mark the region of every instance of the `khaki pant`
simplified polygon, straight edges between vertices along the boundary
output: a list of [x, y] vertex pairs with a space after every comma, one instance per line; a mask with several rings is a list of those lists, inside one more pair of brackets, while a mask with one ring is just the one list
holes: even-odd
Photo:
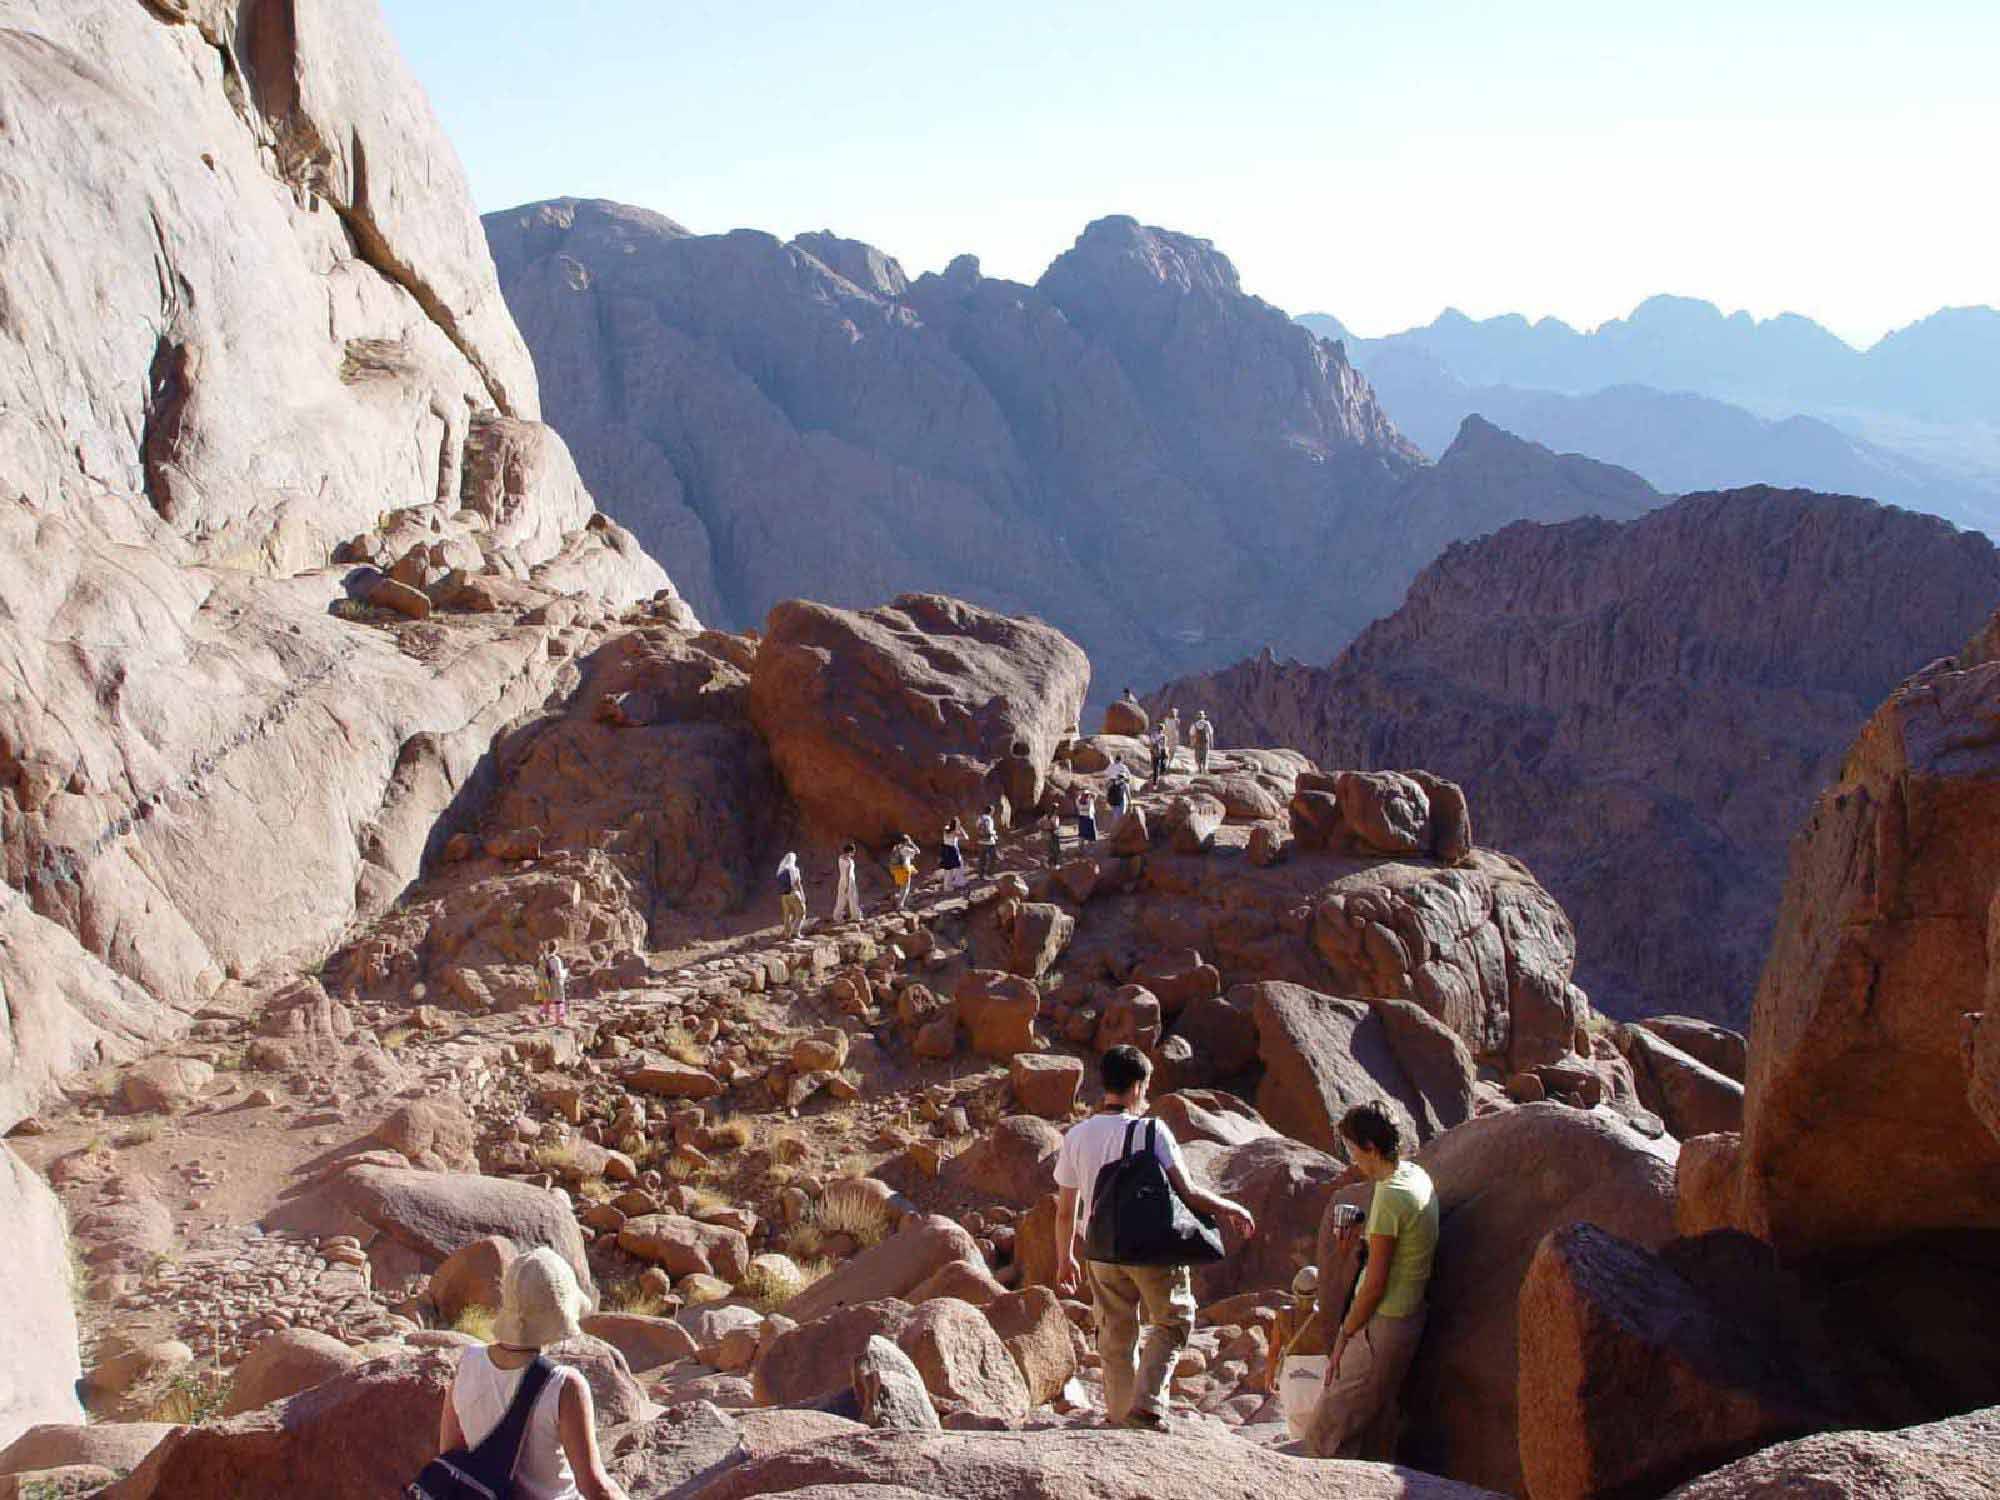
[[1391, 1459], [1395, 1436], [1397, 1395], [1418, 1349], [1426, 1320], [1423, 1308], [1406, 1317], [1375, 1316], [1344, 1348], [1340, 1366], [1318, 1400], [1307, 1442], [1309, 1451], [1319, 1458]]
[[807, 916], [806, 905], [803, 897], [787, 892], [781, 895], [781, 910], [784, 932], [787, 937], [797, 936], [802, 929]]
[[[1168, 1386], [1178, 1359], [1191, 1337], [1196, 1311], [1188, 1268], [1121, 1266], [1089, 1261], [1108, 1421], [1118, 1424], [1134, 1413], [1166, 1415]], [[1146, 1330], [1143, 1349], [1139, 1347], [1142, 1321]]]

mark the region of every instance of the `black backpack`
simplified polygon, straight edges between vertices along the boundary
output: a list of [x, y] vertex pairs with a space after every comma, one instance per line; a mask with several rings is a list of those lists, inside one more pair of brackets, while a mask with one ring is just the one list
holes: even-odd
[[[1219, 1231], [1182, 1201], [1156, 1151], [1157, 1121], [1129, 1121], [1121, 1156], [1100, 1168], [1093, 1190], [1092, 1209], [1085, 1236], [1084, 1259], [1128, 1266], [1187, 1266], [1213, 1263], [1224, 1258], [1225, 1250]], [[1134, 1152], [1134, 1136], [1142, 1122], [1148, 1130], [1143, 1149]]]
[[540, 1354], [525, 1369], [519, 1386], [499, 1424], [479, 1443], [469, 1450], [456, 1449], [431, 1461], [404, 1491], [405, 1500], [508, 1500], [515, 1492], [513, 1479], [525, 1437], [526, 1426], [535, 1403], [557, 1366]]

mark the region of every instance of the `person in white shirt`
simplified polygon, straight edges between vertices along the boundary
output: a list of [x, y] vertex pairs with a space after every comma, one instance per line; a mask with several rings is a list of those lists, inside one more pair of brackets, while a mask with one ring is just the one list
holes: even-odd
[[[580, 1336], [579, 1318], [588, 1306], [570, 1264], [551, 1248], [540, 1247], [511, 1261], [502, 1279], [502, 1303], [493, 1344], [465, 1348], [439, 1422], [440, 1453], [476, 1446], [500, 1424], [528, 1367], [545, 1348]], [[579, 1370], [562, 1365], [535, 1398], [519, 1452], [513, 1492], [524, 1500], [627, 1500], [626, 1492], [605, 1472], [599, 1451], [591, 1389]]]
[[857, 892], [858, 877], [855, 845], [850, 842], [843, 845], [839, 858], [835, 900], [831, 920], [835, 923], [846, 921], [858, 923], [863, 919]]
[[[1168, 1385], [1178, 1358], [1190, 1339], [1196, 1310], [1188, 1266], [1129, 1266], [1087, 1262], [1104, 1380], [1107, 1423], [1158, 1431], [1166, 1431]], [[1057, 1289], [1079, 1289], [1078, 1239], [1089, 1222], [1096, 1181], [1103, 1168], [1123, 1156], [1128, 1127], [1144, 1118], [1153, 1064], [1135, 1046], [1121, 1045], [1106, 1050], [1099, 1062], [1105, 1100], [1099, 1112], [1066, 1132], [1054, 1169], [1058, 1190]], [[1142, 1131], [1184, 1203], [1247, 1239], [1255, 1233], [1255, 1220], [1241, 1205], [1203, 1190], [1189, 1179], [1178, 1144], [1164, 1123], [1149, 1120]]]
[[1200, 710], [1190, 730], [1190, 744], [1195, 754], [1198, 773], [1206, 773], [1209, 767], [1214, 735], [1213, 726], [1206, 716], [1205, 710]]
[[989, 804], [977, 821], [976, 828], [980, 854], [980, 873], [984, 878], [998, 874], [999, 837], [995, 807]]

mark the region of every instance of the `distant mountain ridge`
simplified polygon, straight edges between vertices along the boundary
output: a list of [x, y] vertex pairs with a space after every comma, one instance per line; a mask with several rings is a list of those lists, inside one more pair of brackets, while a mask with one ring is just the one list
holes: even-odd
[[706, 620], [751, 627], [781, 598], [867, 605], [912, 589], [943, 591], [1056, 623], [1092, 654], [1099, 697], [1240, 658], [1264, 646], [1323, 658], [1397, 603], [1409, 580], [1446, 542], [1522, 519], [1637, 513], [1660, 499], [1636, 476], [1489, 437], [1433, 466], [1400, 433], [1347, 356], [1242, 289], [1231, 261], [1208, 241], [1115, 216], [1093, 222], [1033, 286], [983, 276], [973, 256], [913, 280], [887, 252], [825, 231], [785, 241], [751, 231], [696, 236], [664, 216], [609, 203], [561, 199], [486, 216], [503, 292], [536, 360], [550, 415], [599, 501], [672, 566], [677, 584]]
[[1860, 351], [1812, 320], [1791, 312], [1761, 321], [1742, 311], [1725, 315], [1713, 302], [1660, 294], [1645, 300], [1629, 315], [1584, 333], [1553, 317], [1532, 322], [1515, 313], [1477, 321], [1449, 308], [1429, 324], [1375, 340], [1355, 339], [1327, 314], [1308, 314], [1300, 321], [1325, 336], [1345, 337], [1351, 358], [1365, 365], [1364, 350], [1420, 348], [1471, 385], [1506, 385], [1580, 393], [1626, 384], [1695, 391], [1765, 410], [1805, 412], [1846, 407], [1896, 413], [1931, 421], [2000, 420], [2000, 310], [1986, 306], [1945, 308], [1889, 335]]

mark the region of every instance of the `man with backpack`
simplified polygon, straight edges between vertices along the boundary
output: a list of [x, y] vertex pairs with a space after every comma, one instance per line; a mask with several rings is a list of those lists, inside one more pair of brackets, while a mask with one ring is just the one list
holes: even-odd
[[1190, 744], [1195, 754], [1198, 773], [1204, 774], [1208, 771], [1213, 743], [1214, 729], [1205, 712], [1200, 710], [1189, 732]]
[[1189, 1179], [1178, 1145], [1164, 1123], [1145, 1118], [1152, 1063], [1135, 1046], [1108, 1048], [1099, 1062], [1105, 1102], [1096, 1114], [1068, 1130], [1057, 1158], [1057, 1278], [1060, 1291], [1079, 1288], [1079, 1236], [1095, 1310], [1108, 1424], [1148, 1430], [1167, 1431], [1167, 1392], [1175, 1365], [1191, 1335], [1196, 1309], [1188, 1266], [1220, 1257], [1221, 1241], [1194, 1213], [1216, 1219], [1245, 1239], [1256, 1233], [1254, 1219], [1241, 1205], [1202, 1190]]

